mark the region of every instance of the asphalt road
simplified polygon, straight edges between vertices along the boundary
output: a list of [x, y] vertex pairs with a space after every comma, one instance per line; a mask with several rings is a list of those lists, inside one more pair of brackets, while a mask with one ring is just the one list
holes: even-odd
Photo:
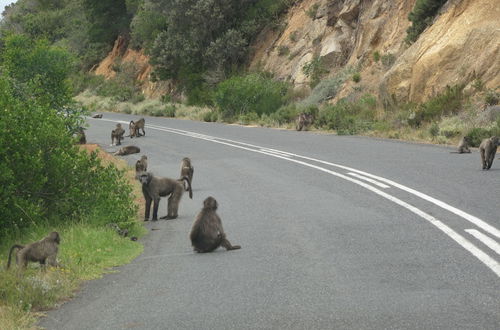
[[[124, 145], [139, 145], [141, 153], [123, 157], [132, 165], [143, 154], [148, 156], [150, 171], [159, 176], [178, 177], [180, 160], [188, 155], [195, 166], [192, 201], [185, 194], [181, 202], [178, 219], [145, 223], [152, 231], [142, 239], [146, 251], [130, 264], [119, 268], [117, 272], [86, 284], [73, 300], [50, 312], [39, 325], [51, 329], [500, 329], [500, 160], [496, 160], [490, 171], [482, 171], [477, 150], [465, 155], [450, 154], [451, 148], [386, 140], [331, 135], [160, 118], [146, 117], [146, 136], [136, 139], [125, 138]], [[193, 254], [188, 235], [193, 221], [207, 196], [214, 196], [219, 202], [219, 212], [230, 242], [242, 245], [242, 249], [228, 252], [222, 249], [210, 254]], [[87, 142], [100, 144], [105, 150], [114, 151], [110, 144], [110, 132], [117, 121], [129, 122], [134, 116], [104, 113], [104, 119], [88, 119]], [[166, 215], [166, 198], [160, 204], [159, 216]]]

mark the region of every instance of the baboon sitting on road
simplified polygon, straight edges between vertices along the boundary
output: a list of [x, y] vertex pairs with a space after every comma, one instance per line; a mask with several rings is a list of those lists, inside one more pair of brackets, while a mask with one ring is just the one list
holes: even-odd
[[[192, 187], [193, 174], [194, 172], [194, 167], [192, 166], [190, 158], [186, 157], [181, 161], [181, 178], [187, 176]], [[184, 182], [184, 187], [187, 192], [188, 188]]]
[[469, 146], [471, 141], [469, 136], [463, 136], [458, 145], [458, 150], [455, 152], [450, 152], [453, 153], [460, 153], [458, 154], [467, 153], [471, 153]]
[[169, 196], [168, 201], [168, 214], [160, 219], [174, 219], [178, 217], [178, 209], [180, 201], [184, 191], [182, 182], [183, 180], [187, 181], [188, 186], [189, 196], [192, 200], [192, 192], [190, 183], [188, 177], [184, 177], [178, 180], [162, 177], [155, 177], [151, 172], [143, 172], [138, 175], [138, 178], [142, 185], [143, 194], [146, 202], [145, 211], [145, 217], [144, 221], [148, 221], [149, 219], [151, 204], [154, 200], [153, 217], [153, 222], [159, 218], [157, 216], [159, 204], [161, 197]]
[[[146, 119], [142, 118], [136, 121], [137, 122], [132, 121], [129, 123], [129, 127], [130, 135], [129, 135], [131, 138], [136, 137], [145, 136], [145, 129], [144, 131], [145, 124], [145, 120]], [[139, 129], [142, 129], [143, 134], [140, 134]]]
[[296, 129], [297, 131], [301, 131], [302, 129], [307, 130], [309, 127], [313, 122], [313, 116], [312, 114], [302, 113], [297, 117], [296, 125]]
[[7, 269], [10, 267], [11, 261], [11, 257], [13, 250], [17, 248], [20, 249], [16, 254], [16, 261], [17, 265], [22, 267], [23, 269], [27, 267], [28, 262], [39, 262], [43, 267], [48, 262], [52, 266], [58, 266], [56, 259], [58, 251], [58, 246], [60, 242], [60, 237], [58, 232], [51, 232], [48, 236], [39, 241], [29, 244], [25, 246], [16, 244], [11, 247], [8, 258]]
[[119, 122], [116, 126], [117, 127], [113, 130], [112, 131], [111, 136], [112, 142], [111, 144], [113, 147], [115, 139], [117, 141], [116, 145], [121, 145], [121, 141], [125, 132], [120, 123]]
[[500, 141], [499, 137], [495, 136], [494, 136], [487, 139], [484, 139], [481, 143], [479, 147], [480, 155], [481, 155], [482, 169], [485, 170], [489, 170], [491, 167], [496, 153], [497, 147], [499, 144], [500, 146]]
[[202, 209], [197, 216], [192, 228], [190, 235], [190, 238], [195, 251], [202, 253], [206, 252], [210, 252], [216, 249], [220, 246], [222, 246], [228, 250], [234, 250], [242, 248], [238, 245], [232, 245], [227, 239], [222, 226], [221, 220], [216, 211], [218, 207], [217, 201], [213, 197], [209, 197], [204, 200]]
[[91, 117], [93, 118], [100, 119], [104, 116], [101, 114], [96, 114]]
[[143, 155], [140, 160], [137, 160], [136, 165], [136, 173], [141, 172], [146, 172], [147, 170], [147, 156]]
[[114, 155], [120, 156], [132, 154], [141, 152], [140, 151], [140, 148], [136, 146], [127, 146], [120, 148], [116, 153], [115, 151]]

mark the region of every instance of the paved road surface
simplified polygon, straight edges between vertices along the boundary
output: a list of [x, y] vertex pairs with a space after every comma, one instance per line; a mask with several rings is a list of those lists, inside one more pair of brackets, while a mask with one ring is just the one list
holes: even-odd
[[[125, 157], [132, 166], [142, 153], [148, 155], [150, 171], [161, 176], [178, 177], [180, 159], [190, 156], [195, 167], [193, 201], [185, 194], [181, 203], [178, 219], [145, 224], [152, 231], [142, 239], [146, 252], [130, 264], [119, 268], [118, 272], [86, 284], [76, 298], [50, 313], [40, 324], [51, 329], [500, 329], [500, 160], [496, 160], [490, 171], [481, 171], [478, 151], [463, 155], [449, 154], [450, 148], [393, 141], [321, 134], [147, 117], [146, 136], [136, 139], [125, 138], [124, 145], [135, 144], [141, 148], [141, 153]], [[241, 250], [228, 252], [220, 249], [210, 254], [193, 254], [188, 236], [193, 220], [207, 196], [214, 196], [219, 202], [219, 212], [230, 242], [243, 245]], [[110, 151], [110, 132], [117, 121], [128, 123], [134, 116], [105, 113], [103, 119], [88, 119], [87, 140]], [[159, 215], [166, 215], [166, 199], [162, 199]]]

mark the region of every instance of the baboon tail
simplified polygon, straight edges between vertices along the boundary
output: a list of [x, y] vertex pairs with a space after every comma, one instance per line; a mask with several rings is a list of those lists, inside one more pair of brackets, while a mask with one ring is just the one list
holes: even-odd
[[5, 268], [9, 269], [11, 262], [11, 256], [14, 249], [17, 248], [21, 249], [25, 247], [24, 246], [16, 244], [12, 246], [9, 252], [7, 267]]
[[188, 177], [187, 176], [183, 176], [182, 179], [183, 180], [185, 180], [187, 182], [188, 186], [189, 196], [191, 200], [192, 198], [192, 190], [190, 181]]

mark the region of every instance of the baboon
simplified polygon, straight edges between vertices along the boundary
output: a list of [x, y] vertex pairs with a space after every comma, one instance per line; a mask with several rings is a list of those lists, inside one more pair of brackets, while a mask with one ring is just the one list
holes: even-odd
[[194, 223], [190, 234], [190, 238], [195, 251], [201, 253], [210, 252], [221, 246], [229, 250], [234, 250], [242, 248], [238, 245], [232, 245], [227, 239], [222, 226], [221, 220], [216, 211], [218, 207], [218, 202], [211, 196], [205, 199], [203, 203], [203, 208], [197, 216]]
[[458, 145], [458, 150], [454, 152], [449, 152], [452, 153], [460, 153], [458, 154], [467, 153], [471, 153], [469, 146], [471, 141], [469, 136], [463, 136]]
[[301, 131], [302, 129], [307, 130], [309, 127], [313, 122], [313, 116], [312, 114], [302, 113], [297, 117], [296, 124], [296, 129], [297, 131]]
[[147, 170], [147, 156], [143, 155], [140, 160], [137, 160], [136, 165], [136, 173], [142, 172], [146, 172]]
[[183, 180], [187, 181], [189, 190], [189, 196], [192, 200], [192, 192], [188, 176], [178, 180], [162, 177], [155, 177], [151, 172], [143, 172], [138, 175], [138, 178], [142, 185], [143, 194], [146, 202], [145, 211], [145, 217], [144, 221], [148, 221], [149, 219], [151, 204], [154, 200], [153, 217], [153, 221], [158, 221], [158, 216], [157, 216], [160, 198], [170, 195], [168, 199], [168, 214], [160, 218], [168, 220], [178, 218], [178, 209], [180, 201], [184, 191], [182, 182]]
[[500, 146], [500, 141], [499, 137], [495, 136], [494, 136], [487, 139], [484, 139], [481, 143], [479, 147], [480, 155], [481, 155], [482, 169], [485, 170], [489, 170], [491, 167], [496, 153], [497, 147], [499, 144]]
[[111, 145], [115, 145], [114, 144], [115, 139], [117, 141], [116, 145], [121, 145], [121, 141], [125, 132], [120, 123], [118, 123], [117, 122], [116, 127], [113, 131], [112, 129], [111, 137], [112, 141]]
[[[187, 176], [192, 187], [193, 174], [194, 172], [194, 167], [192, 166], [190, 158], [186, 157], [182, 159], [181, 164], [181, 173], [180, 177], [183, 178], [181, 177]], [[184, 188], [187, 192], [188, 188], [184, 181]]]
[[58, 251], [58, 246], [60, 243], [60, 237], [57, 231], [52, 232], [46, 237], [39, 241], [29, 244], [25, 246], [16, 244], [11, 247], [8, 258], [7, 269], [10, 267], [11, 261], [11, 257], [13, 250], [17, 248], [20, 249], [16, 254], [16, 261], [17, 265], [22, 267], [23, 269], [27, 267], [28, 262], [39, 262], [41, 266], [45, 266], [47, 261], [51, 266], [58, 266], [56, 259]]
[[116, 156], [120, 156], [132, 154], [141, 152], [140, 151], [140, 148], [136, 146], [127, 146], [120, 148], [118, 151], [113, 154]]
[[86, 136], [83, 127], [78, 127], [76, 135], [78, 140], [78, 144], [86, 144]]
[[101, 119], [103, 116], [103, 114], [96, 114], [92, 116], [92, 118]]
[[[145, 123], [145, 119], [143, 118], [140, 119], [136, 121], [137, 122], [131, 121], [129, 124], [130, 135], [129, 135], [131, 138], [136, 137], [145, 136], [145, 129], [144, 131]], [[140, 134], [139, 129], [142, 129], [143, 134]]]

